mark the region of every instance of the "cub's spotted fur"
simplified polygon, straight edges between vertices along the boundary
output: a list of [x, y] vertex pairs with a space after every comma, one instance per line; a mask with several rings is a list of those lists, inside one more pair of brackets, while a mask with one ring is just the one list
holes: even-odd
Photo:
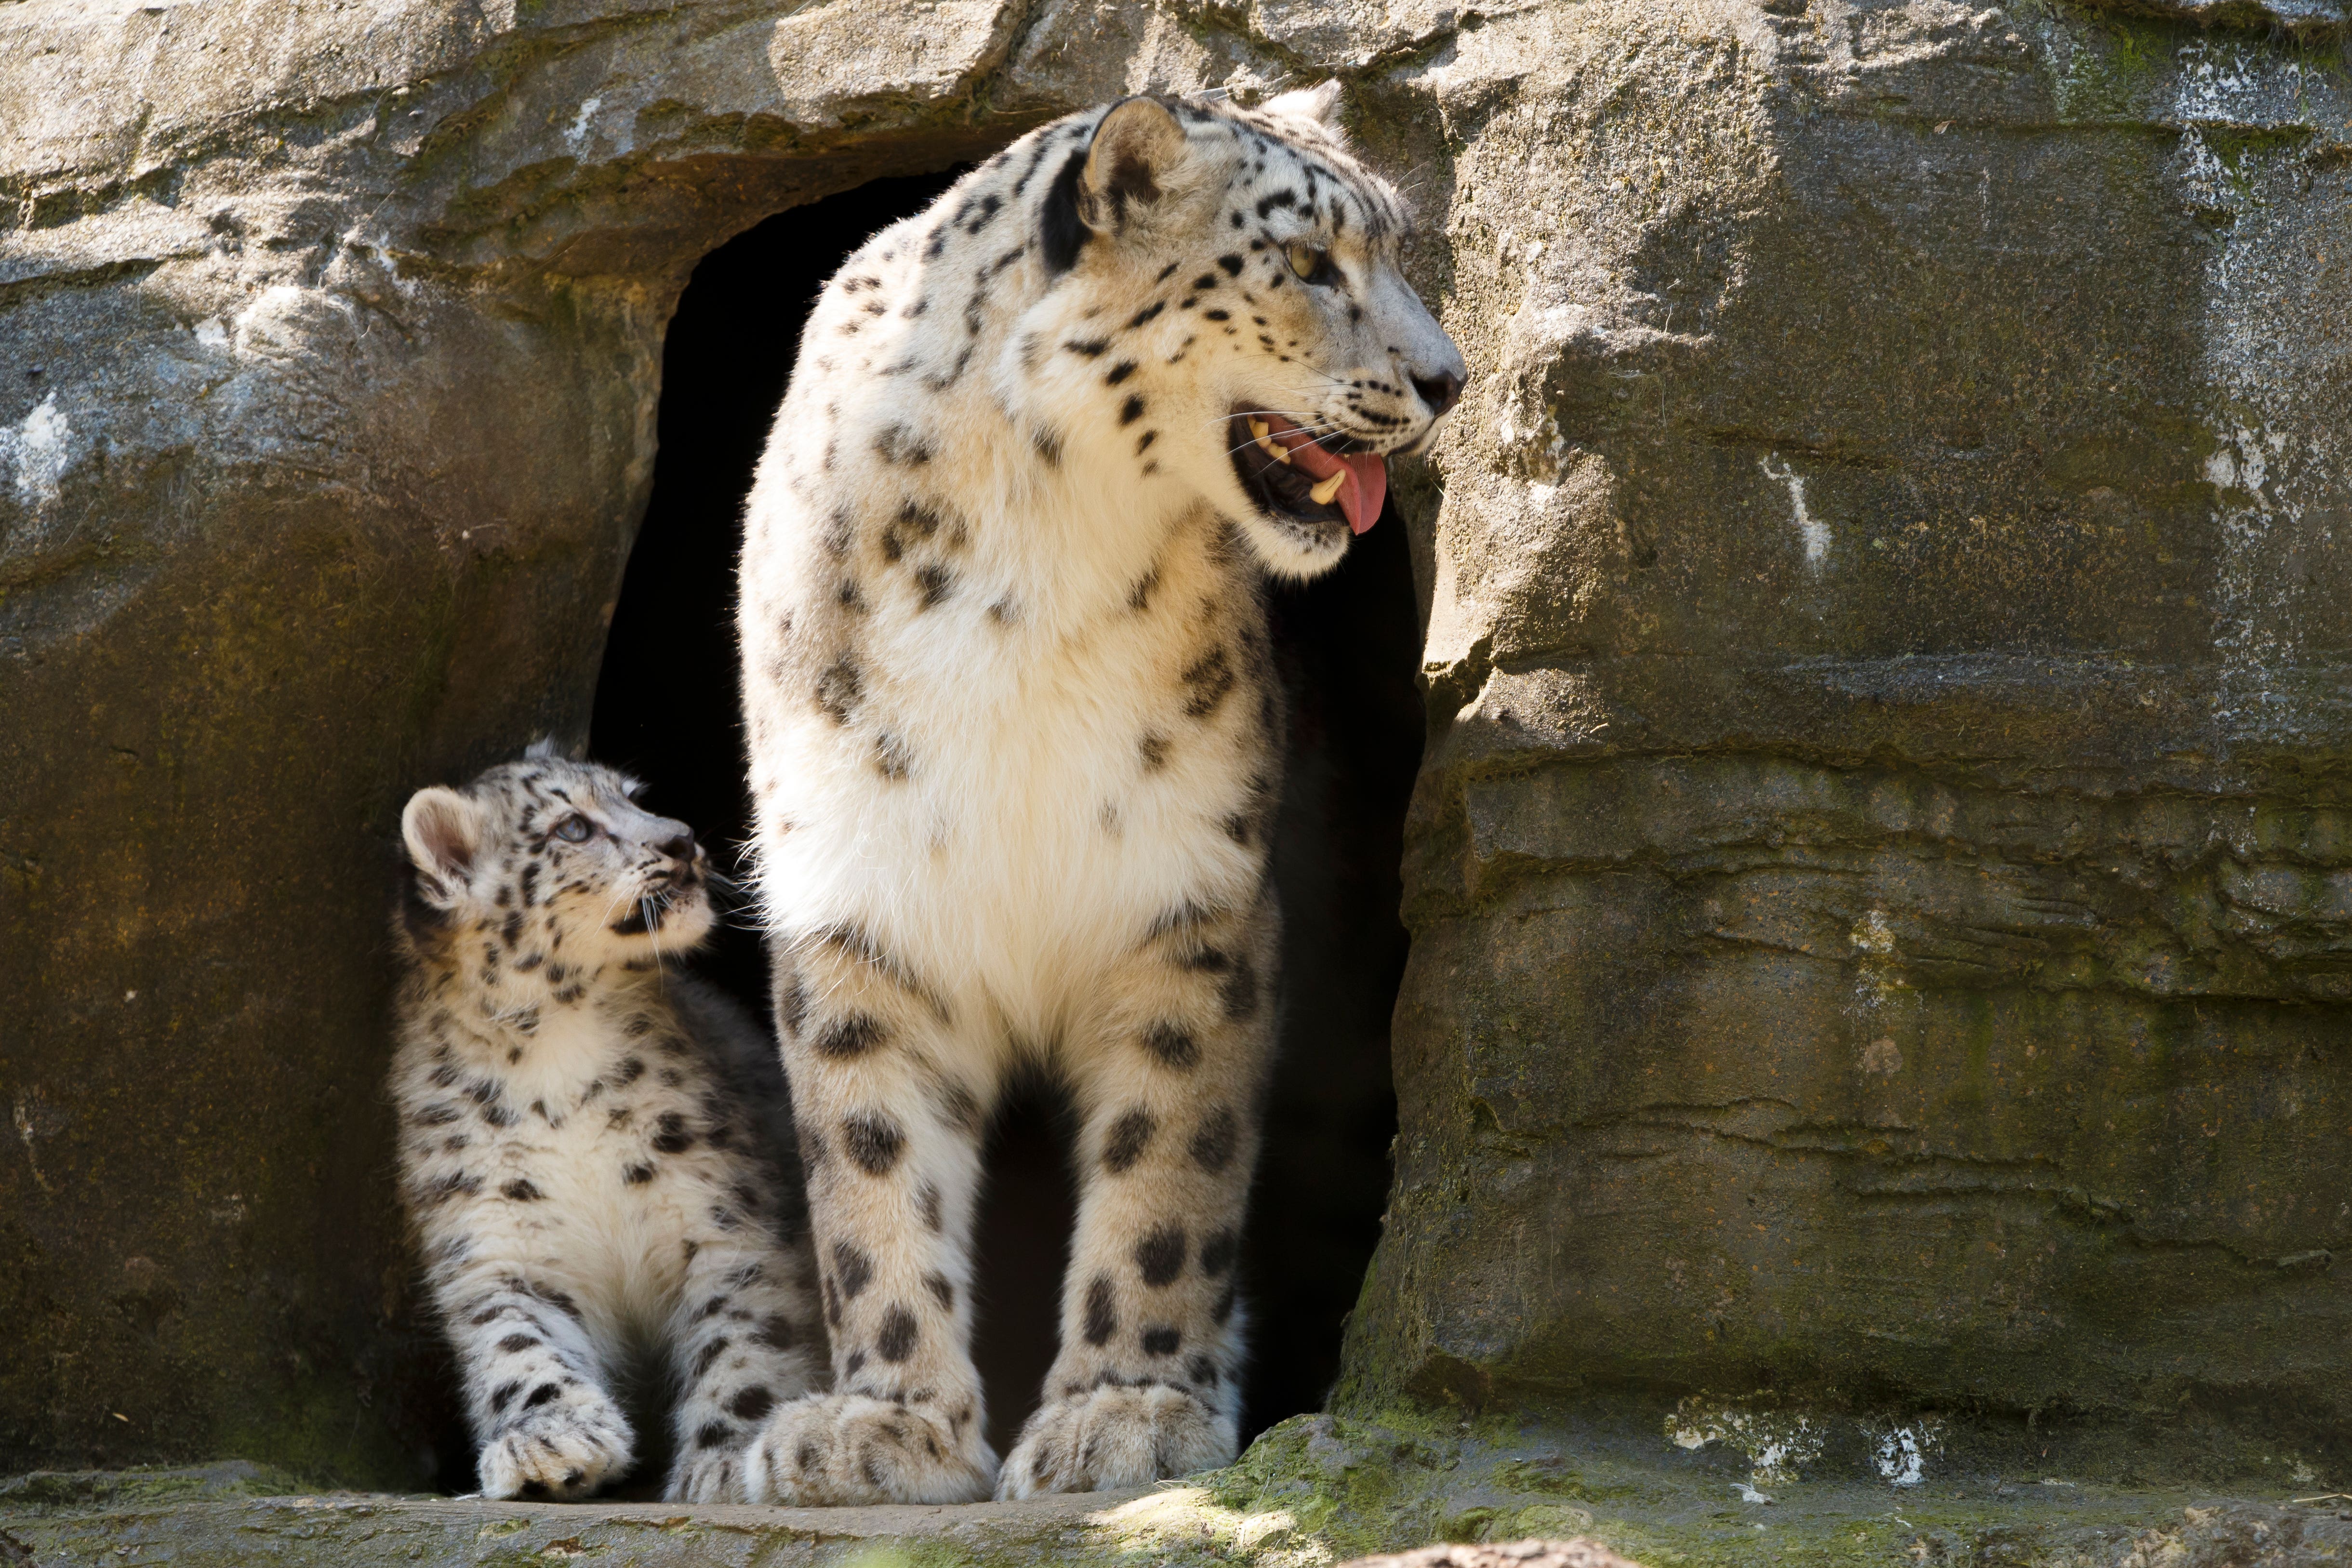
[[458, 790], [425, 788], [404, 808], [402, 831], [413, 868], [398, 934], [409, 968], [398, 1001], [398, 1047], [391, 1081], [401, 1121], [401, 1191], [425, 1255], [433, 1300], [460, 1363], [485, 1495], [581, 1497], [630, 1468], [635, 1436], [616, 1397], [616, 1379], [644, 1356], [676, 1381], [675, 1457], [666, 1497], [716, 1501], [741, 1495], [740, 1452], [772, 1409], [811, 1390], [817, 1340], [801, 1201], [776, 1178], [792, 1161], [790, 1113], [769, 1043], [737, 1008], [665, 965], [699, 943], [712, 924], [704, 858], [685, 824], [650, 816], [632, 802], [633, 782], [605, 767], [559, 759], [541, 747]]
[[[750, 1497], [807, 1502], [949, 1500], [1136, 1484], [1225, 1461], [1235, 1450], [1241, 1326], [1234, 1274], [1270, 1044], [1278, 917], [1266, 870], [1283, 724], [1261, 600], [1263, 577], [1325, 572], [1379, 513], [1385, 456], [1419, 450], [1462, 388], [1464, 363], [1397, 269], [1405, 216], [1391, 188], [1356, 163], [1332, 124], [1329, 85], [1258, 109], [1134, 99], [1038, 130], [851, 257], [815, 308], [750, 503], [740, 616], [761, 899], [773, 942], [775, 1012], [799, 1119], [835, 1386], [779, 1409], [745, 1459]], [[1007, 1071], [1032, 1061], [1060, 1074], [1078, 1105], [1084, 1190], [1060, 1314], [1062, 1345], [1038, 1408], [1001, 1470], [982, 1435], [981, 1390], [969, 1353], [972, 1222], [982, 1126]]]

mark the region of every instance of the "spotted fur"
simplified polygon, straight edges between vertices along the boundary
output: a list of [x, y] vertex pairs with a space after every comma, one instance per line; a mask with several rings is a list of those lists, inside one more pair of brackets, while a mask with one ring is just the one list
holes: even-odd
[[[923, 214], [877, 235], [828, 284], [814, 313], [749, 506], [740, 621], [761, 898], [775, 952], [775, 1018], [798, 1111], [835, 1387], [780, 1410], [747, 1457], [751, 1497], [807, 1503], [955, 1500], [1135, 1484], [1223, 1462], [1235, 1451], [1242, 1333], [1234, 1267], [1271, 1040], [1278, 916], [1266, 868], [1284, 721], [1262, 604], [1265, 576], [1310, 577], [1340, 561], [1350, 530], [1328, 510], [1271, 503], [1229, 449], [1236, 419], [1271, 410], [1343, 454], [1416, 452], [1462, 386], [1462, 360], [1397, 271], [1404, 209], [1332, 129], [1330, 87], [1259, 108], [1134, 99], [1041, 129], [988, 162]], [[1060, 1313], [1062, 1345], [1037, 1410], [999, 1473], [967, 1344], [980, 1137], [1002, 1081], [1026, 1062], [1058, 1072], [1075, 1094], [1084, 1190]]]
[[711, 928], [706, 859], [685, 824], [646, 814], [625, 776], [536, 748], [520, 762], [491, 769], [463, 791], [428, 787], [408, 802], [402, 826], [411, 864], [398, 936], [406, 961], [391, 1086], [401, 1121], [401, 1193], [425, 1260], [433, 1302], [460, 1363], [484, 1495], [583, 1497], [628, 1470], [636, 1441], [615, 1390], [641, 1350], [652, 1352], [675, 1385], [675, 1458], [665, 1496], [679, 1500], [740, 1500], [742, 1449], [771, 1411], [814, 1387], [819, 1350], [803, 1204], [777, 1175], [793, 1163], [789, 1106], [769, 1040], [733, 1005], [674, 968]]

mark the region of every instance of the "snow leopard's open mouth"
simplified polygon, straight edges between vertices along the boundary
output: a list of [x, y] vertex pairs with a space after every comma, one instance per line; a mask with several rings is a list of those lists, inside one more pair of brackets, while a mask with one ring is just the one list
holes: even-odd
[[1234, 468], [1245, 492], [1268, 512], [1310, 523], [1345, 523], [1353, 533], [1362, 534], [1377, 521], [1385, 499], [1385, 460], [1376, 452], [1335, 453], [1293, 423], [1267, 411], [1241, 409], [1230, 418], [1228, 441]]

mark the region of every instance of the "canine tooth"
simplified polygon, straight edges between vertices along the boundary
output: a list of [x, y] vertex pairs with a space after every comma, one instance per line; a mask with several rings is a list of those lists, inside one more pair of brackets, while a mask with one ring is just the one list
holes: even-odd
[[1347, 477], [1347, 470], [1343, 468], [1332, 474], [1311, 488], [1309, 493], [1318, 505], [1328, 505], [1339, 491]]

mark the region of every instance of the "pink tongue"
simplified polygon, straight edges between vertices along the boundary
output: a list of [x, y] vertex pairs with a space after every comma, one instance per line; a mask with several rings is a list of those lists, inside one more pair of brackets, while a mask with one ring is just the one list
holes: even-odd
[[1361, 454], [1340, 458], [1352, 475], [1352, 481], [1343, 485], [1339, 499], [1353, 533], [1359, 536], [1370, 529], [1381, 514], [1385, 495], [1385, 469], [1383, 458], [1377, 454]]
[[1289, 450], [1296, 464], [1318, 481], [1344, 469], [1349, 476], [1336, 497], [1354, 534], [1360, 535], [1371, 528], [1381, 515], [1385, 495], [1385, 460], [1379, 454], [1360, 454], [1342, 457], [1329, 453], [1286, 422], [1269, 420], [1275, 437]]

